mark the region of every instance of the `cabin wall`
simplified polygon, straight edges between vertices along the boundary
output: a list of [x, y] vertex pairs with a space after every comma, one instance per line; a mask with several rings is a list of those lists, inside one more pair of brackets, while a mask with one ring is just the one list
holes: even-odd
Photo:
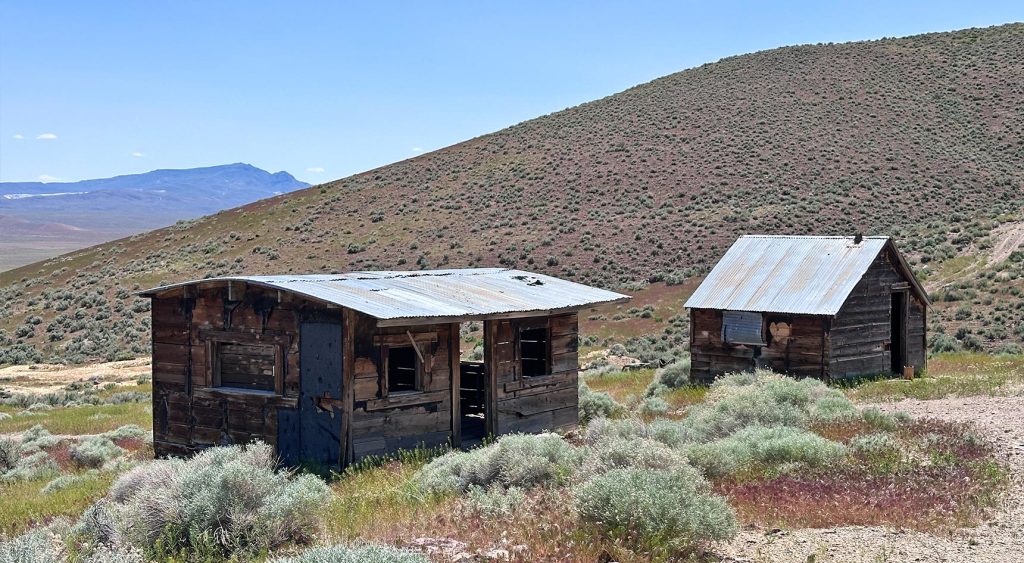
[[828, 365], [827, 318], [817, 316], [764, 313], [762, 317], [762, 332], [766, 346], [728, 344], [722, 340], [723, 311], [711, 309], [690, 309], [691, 333], [691, 378], [702, 381], [710, 381], [716, 377], [731, 372], [750, 371], [759, 367], [799, 376], [822, 377]]
[[[458, 365], [459, 324], [442, 324], [406, 327], [377, 328], [373, 318], [350, 310], [346, 315], [354, 320], [351, 332], [353, 353], [352, 372], [353, 406], [349, 438], [351, 445], [350, 461], [357, 461], [362, 458], [420, 446], [432, 447], [442, 445], [453, 439], [452, 364]], [[417, 391], [391, 395], [386, 391], [387, 379], [383, 370], [382, 347], [388, 344], [403, 345], [409, 342], [410, 333], [428, 361], [422, 372], [420, 387]]]
[[[210, 446], [243, 443], [258, 439], [276, 446], [278, 438], [278, 419], [280, 411], [296, 411], [299, 381], [299, 348], [298, 319], [301, 309], [310, 307], [305, 302], [292, 300], [286, 296], [282, 302], [277, 302], [277, 292], [251, 287], [235, 298], [238, 304], [228, 304], [226, 288], [197, 290], [189, 297], [152, 298], [153, 415], [154, 447], [157, 456], [182, 455]], [[211, 341], [219, 339], [272, 344], [280, 348], [279, 383], [277, 392], [265, 393], [227, 391], [214, 386], [210, 353]]]
[[[492, 391], [488, 407], [489, 431], [495, 435], [517, 432], [527, 433], [548, 430], [568, 430], [578, 425], [578, 318], [576, 313], [547, 317], [538, 317], [485, 321], [485, 358]], [[548, 375], [524, 377], [521, 372], [519, 337], [521, 329], [547, 326], [550, 343]]]
[[925, 332], [925, 306], [908, 288], [908, 281], [893, 264], [893, 259], [888, 252], [883, 252], [875, 260], [853, 290], [834, 319], [830, 335], [830, 375], [834, 378], [846, 378], [867, 375], [874, 375], [891, 372], [891, 296], [895, 287], [907, 293], [908, 306], [907, 315], [907, 363], [914, 366], [917, 372], [924, 368], [926, 359]]

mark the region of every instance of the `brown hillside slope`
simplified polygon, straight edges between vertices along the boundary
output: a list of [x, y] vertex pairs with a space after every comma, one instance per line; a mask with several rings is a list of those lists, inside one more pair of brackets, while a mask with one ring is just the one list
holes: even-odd
[[360, 269], [513, 265], [609, 287], [673, 275], [694, 275], [712, 265], [735, 236], [744, 233], [893, 234], [933, 289], [946, 297], [931, 318], [964, 327], [958, 337], [968, 345], [1016, 341], [1015, 327], [1022, 326], [1020, 254], [1006, 253], [1007, 259], [989, 266], [993, 228], [1018, 219], [1024, 196], [1024, 24], [847, 44], [789, 47], [735, 57], [674, 74], [609, 97], [543, 117], [425, 155], [337, 181], [0, 274], [0, 321], [9, 361], [31, 357], [30, 348], [72, 359], [111, 355], [126, 344], [137, 353], [146, 351], [145, 305], [126, 295], [127, 290], [166, 281], [231, 273], [327, 272]]

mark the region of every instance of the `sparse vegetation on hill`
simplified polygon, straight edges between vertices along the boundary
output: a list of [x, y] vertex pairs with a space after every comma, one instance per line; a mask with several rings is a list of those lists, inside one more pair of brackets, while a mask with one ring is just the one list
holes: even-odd
[[[476, 266], [518, 266], [606, 287], [642, 288], [651, 281], [678, 284], [706, 271], [739, 233], [889, 234], [896, 237], [938, 303], [931, 316], [932, 343], [940, 350], [1018, 348], [1024, 339], [1024, 252], [1020, 251], [1024, 201], [1024, 144], [1017, 132], [1024, 129], [1024, 24], [865, 42], [789, 47], [729, 58], [652, 81], [612, 96], [539, 118], [438, 151], [372, 171], [0, 274], [0, 363], [121, 357], [146, 353], [149, 329], [145, 305], [131, 291], [162, 282], [219, 275]], [[639, 309], [607, 323], [644, 322], [656, 312]]]

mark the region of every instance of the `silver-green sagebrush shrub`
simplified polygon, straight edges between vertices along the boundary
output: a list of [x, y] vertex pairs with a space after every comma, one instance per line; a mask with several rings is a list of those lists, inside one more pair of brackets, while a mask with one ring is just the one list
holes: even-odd
[[21, 456], [21, 443], [13, 438], [6, 436], [0, 436], [0, 474], [4, 473], [9, 470], [14, 468], [17, 464]]
[[506, 488], [495, 485], [487, 488], [475, 485], [468, 488], [465, 501], [466, 505], [471, 511], [491, 518], [509, 515], [525, 501], [525, 495], [523, 489], [514, 486]]
[[686, 465], [687, 459], [682, 453], [660, 442], [647, 438], [628, 438], [613, 437], [596, 443], [589, 448], [578, 474], [583, 479], [615, 469], [629, 468], [659, 470], [670, 469]]
[[811, 404], [809, 412], [812, 421], [822, 423], [839, 423], [850, 422], [858, 419], [860, 414], [855, 405], [845, 397], [840, 395], [838, 396], [829, 395], [820, 398]]
[[295, 556], [270, 559], [270, 563], [430, 563], [430, 559], [423, 554], [390, 546], [373, 544], [351, 545], [338, 544], [329, 546], [321, 546], [310, 548]]
[[884, 432], [878, 432], [864, 435], [856, 436], [849, 441], [849, 447], [852, 453], [869, 456], [898, 456], [902, 454], [903, 448], [901, 442], [892, 435]]
[[665, 400], [658, 396], [650, 396], [644, 398], [641, 402], [638, 410], [641, 415], [652, 417], [661, 416], [667, 413], [669, 409], [669, 405]]
[[585, 443], [592, 445], [608, 439], [617, 438], [648, 438], [662, 443], [670, 447], [677, 447], [685, 442], [687, 429], [682, 422], [664, 419], [657, 419], [646, 424], [641, 420], [633, 418], [627, 418], [618, 420], [604, 419], [597, 419], [587, 426], [583, 436]]
[[645, 391], [645, 396], [650, 397], [659, 395], [669, 390], [684, 387], [690, 383], [690, 377], [691, 361], [688, 356], [664, 367], [656, 371], [654, 378]]
[[71, 458], [78, 466], [88, 468], [98, 468], [110, 461], [123, 455], [125, 451], [108, 438], [101, 436], [88, 436], [82, 439], [76, 444], [72, 445], [69, 451]]
[[44, 451], [36, 451], [36, 452], [20, 458], [14, 466], [0, 476], [0, 481], [37, 480], [56, 476], [59, 472], [59, 468], [57, 464], [49, 454]]
[[621, 412], [624, 408], [612, 398], [608, 393], [602, 392], [596, 392], [590, 389], [584, 381], [580, 378], [579, 387], [579, 397], [578, 401], [579, 417], [580, 424], [584, 424], [596, 418], [603, 417], [611, 417]]
[[736, 516], [725, 500], [711, 491], [707, 481], [693, 468], [682, 466], [673, 470], [615, 469], [596, 476], [576, 488], [574, 492], [575, 505], [582, 521], [595, 526], [612, 538], [634, 544], [649, 550], [690, 551], [714, 541], [726, 540], [734, 536], [737, 530]]
[[330, 490], [320, 478], [307, 474], [297, 475], [277, 469], [277, 461], [270, 446], [258, 442], [247, 446], [210, 448], [187, 460], [175, 459], [153, 461], [130, 470], [116, 480], [107, 496], [87, 511], [79, 522], [78, 531], [101, 545], [130, 544], [157, 556], [185, 553], [200, 556], [233, 556], [242, 558], [270, 550], [285, 543], [308, 541], [319, 527], [315, 510], [330, 498]]
[[437, 494], [464, 492], [472, 485], [487, 487], [494, 485], [528, 488], [535, 486], [561, 484], [571, 475], [581, 460], [581, 452], [558, 435], [549, 433], [537, 435], [513, 434], [502, 436], [493, 444], [466, 452], [450, 452], [435, 459], [422, 468], [416, 477], [416, 481], [423, 490]]
[[42, 425], [36, 424], [22, 434], [21, 442], [23, 451], [28, 452], [34, 451], [55, 446], [60, 442], [60, 439], [53, 435]]
[[706, 476], [718, 477], [757, 467], [776, 467], [784, 464], [797, 463], [809, 466], [819, 466], [840, 461], [845, 455], [847, 450], [844, 446], [806, 430], [790, 427], [771, 427], [751, 426], [742, 429], [724, 438], [708, 443], [694, 445], [684, 448], [691, 464], [701, 469]]
[[64, 520], [59, 519], [49, 525], [33, 529], [21, 535], [0, 541], [0, 563], [59, 563], [65, 561], [62, 551], [62, 537], [66, 534], [68, 526]]

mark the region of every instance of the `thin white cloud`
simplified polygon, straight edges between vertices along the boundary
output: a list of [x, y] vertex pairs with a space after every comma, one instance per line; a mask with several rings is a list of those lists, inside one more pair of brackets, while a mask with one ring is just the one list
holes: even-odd
[[132, 151], [131, 156], [138, 158], [141, 158], [145, 156], [144, 153], [138, 152], [133, 152]]
[[423, 152], [423, 149], [420, 147], [414, 147], [410, 150], [413, 152], [418, 153]]
[[321, 173], [325, 172], [325, 168], [321, 167], [311, 167], [306, 169], [307, 172], [316, 173]]
[[24, 136], [20, 134], [14, 134], [12, 137], [13, 139], [20, 140], [24, 139]]
[[38, 181], [46, 183], [49, 182], [57, 182], [62, 181], [62, 179], [48, 175], [49, 174], [43, 174], [38, 176]]
[[42, 133], [37, 136], [36, 139], [41, 140], [54, 140], [58, 138], [56, 134], [50, 133]]

